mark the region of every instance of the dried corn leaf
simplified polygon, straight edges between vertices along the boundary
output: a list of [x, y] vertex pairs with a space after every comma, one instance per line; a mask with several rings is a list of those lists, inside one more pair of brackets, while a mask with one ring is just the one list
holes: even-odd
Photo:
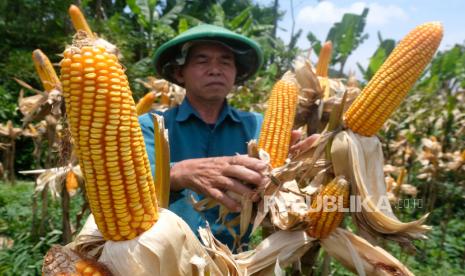
[[302, 231], [279, 231], [274, 233], [262, 241], [255, 249], [238, 254], [234, 256], [236, 263], [244, 275], [250, 275], [257, 272], [265, 270], [271, 266], [276, 268], [274, 273], [282, 273], [281, 269], [287, 265], [297, 260], [312, 246], [315, 239], [308, 236], [305, 231], [301, 230]]
[[304, 229], [308, 226], [308, 222], [306, 220], [306, 214], [308, 210], [307, 200], [309, 199], [301, 195], [300, 192], [296, 193], [292, 192], [287, 192], [280, 190], [274, 196], [267, 199], [267, 203], [271, 220], [274, 226], [275, 226], [282, 230], [289, 230], [293, 231], [299, 229]]
[[331, 256], [335, 258], [348, 269], [359, 275], [413, 275], [413, 273], [408, 270], [408, 268], [386, 251], [380, 247], [371, 245], [368, 241], [348, 231], [341, 228], [338, 228], [326, 238], [320, 241], [321, 245]]
[[246, 233], [250, 225], [252, 216], [253, 208], [253, 202], [250, 198], [246, 196], [242, 196], [241, 198], [241, 202], [240, 223], [240, 228], [239, 239], [240, 239], [245, 236]]
[[47, 98], [42, 95], [39, 94], [27, 97], [21, 97], [19, 98], [18, 103], [19, 109], [23, 116], [27, 116], [30, 114], [35, 112], [42, 104], [46, 102]]
[[15, 78], [13, 78], [18, 84], [27, 89], [45, 97], [46, 97], [47, 93], [40, 90], [34, 88], [27, 83], [19, 79]]
[[192, 194], [190, 194], [190, 201], [193, 206], [194, 209], [198, 212], [204, 211], [215, 207], [218, 206], [218, 202], [215, 200], [211, 198], [207, 197], [200, 200], [196, 200]]
[[331, 151], [333, 162], [334, 171], [336, 175], [344, 175], [350, 178], [350, 182], [357, 184], [352, 186], [352, 193], [361, 197], [361, 212], [353, 212], [356, 224], [362, 229], [372, 234], [386, 238], [399, 241], [407, 245], [411, 239], [422, 239], [426, 238], [424, 234], [431, 228], [422, 224], [426, 221], [427, 214], [418, 220], [406, 223], [399, 221], [393, 212], [387, 197], [386, 187], [383, 170], [383, 157], [380, 140], [376, 137], [367, 137], [361, 136], [350, 131], [342, 131], [334, 139]]
[[319, 95], [322, 95], [322, 90], [316, 74], [314, 71], [310, 62], [307, 58], [306, 60], [296, 60], [294, 67], [295, 76], [297, 80], [302, 89], [307, 89], [315, 91], [317, 91]]
[[318, 109], [317, 102], [323, 96], [323, 91], [316, 75], [311, 65], [309, 60], [297, 61], [295, 63], [295, 75], [298, 83], [301, 89], [299, 90], [298, 105], [295, 116], [294, 125], [296, 128], [304, 125], [310, 126], [310, 132], [313, 133], [313, 129], [318, 129], [318, 117], [316, 111]]
[[17, 128], [13, 126], [13, 122], [10, 120], [9, 119], [6, 125], [4, 125], [0, 123], [0, 136], [5, 136], [11, 139], [17, 139], [17, 138], [20, 134], [21, 136], [22, 130], [21, 128]]
[[[156, 224], [150, 229], [132, 240], [122, 241], [106, 241], [101, 248], [101, 254], [98, 260], [106, 264], [114, 275], [138, 275], [142, 276], [163, 275], [198, 275], [199, 267], [192, 262], [200, 258], [205, 261], [205, 275], [222, 275], [220, 270], [185, 222], [175, 214], [165, 209], [160, 209], [160, 216]], [[96, 238], [101, 235], [97, 228], [93, 216], [89, 216], [84, 229], [78, 235], [77, 241], [81, 237], [87, 237], [96, 242], [100, 241]], [[72, 246], [76, 247], [80, 244], [75, 242]], [[92, 244], [87, 244], [87, 248], [92, 248]], [[82, 246], [83, 241], [79, 242]]]
[[157, 197], [157, 201], [160, 207], [167, 208], [169, 204], [170, 186], [170, 151], [168, 139], [168, 131], [164, 125], [164, 120], [162, 116], [152, 113], [153, 122], [154, 122], [155, 166], [155, 189]]
[[223, 275], [228, 275], [233, 276], [238, 275], [242, 275], [234, 259], [234, 256], [228, 247], [217, 240], [211, 232], [210, 228], [208, 227], [206, 228], [200, 228], [199, 233], [201, 240], [213, 260], [221, 271]]

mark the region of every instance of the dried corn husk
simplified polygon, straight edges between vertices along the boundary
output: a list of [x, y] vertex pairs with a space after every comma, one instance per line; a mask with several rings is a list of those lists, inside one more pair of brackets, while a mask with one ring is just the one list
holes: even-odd
[[305, 229], [308, 225], [308, 221], [306, 221], [306, 216], [308, 209], [308, 204], [307, 206], [308, 199], [303, 196], [294, 180], [283, 184], [283, 189], [277, 191], [274, 196], [269, 198], [266, 203], [268, 206], [272, 224], [282, 230], [290, 230]]
[[360, 204], [361, 211], [352, 213], [358, 226], [372, 235], [375, 235], [409, 244], [411, 239], [426, 239], [425, 233], [430, 230], [429, 226], [423, 225], [426, 219], [427, 214], [418, 220], [406, 223], [400, 222], [393, 212], [388, 200], [385, 181], [383, 171], [383, 155], [380, 141], [376, 136], [370, 137], [363, 137], [349, 130], [340, 132], [334, 139], [331, 150], [334, 170], [336, 175], [346, 175], [354, 185], [352, 185], [352, 194], [360, 196], [362, 201], [366, 204]]
[[[202, 240], [206, 248], [212, 254], [214, 259], [218, 266], [222, 268], [223, 275], [243, 275], [245, 276], [260, 272], [264, 275], [284, 275], [282, 268], [298, 260], [314, 243], [315, 239], [307, 235], [305, 231], [279, 231], [274, 233], [262, 241], [255, 249], [234, 255], [226, 246], [214, 238], [210, 230], [207, 228], [199, 230]], [[273, 274], [263, 272], [268, 271]]]
[[15, 79], [19, 84], [27, 89], [32, 91], [36, 93], [36, 95], [24, 97], [24, 92], [25, 91], [21, 90], [20, 95], [18, 99], [18, 104], [20, 112], [24, 115], [23, 122], [23, 127], [29, 124], [30, 122], [44, 119], [47, 115], [51, 114], [55, 116], [61, 116], [61, 103], [63, 100], [62, 96], [61, 87], [57, 87], [49, 91], [43, 92], [39, 90], [35, 89], [28, 84], [18, 79]]
[[341, 228], [338, 228], [326, 238], [320, 241], [323, 248], [330, 255], [335, 258], [347, 268], [353, 272], [363, 276], [366, 275], [414, 275], [403, 264], [386, 251], [380, 247], [371, 245], [368, 241], [348, 231]]
[[62, 190], [65, 186], [66, 175], [70, 172], [73, 172], [79, 182], [83, 182], [84, 180], [81, 170], [79, 165], [73, 166], [70, 163], [68, 166], [46, 169], [29, 170], [23, 171], [19, 171], [19, 173], [27, 175], [28, 174], [39, 174], [36, 180], [36, 185], [34, 193], [40, 193], [43, 189], [47, 187], [49, 188], [53, 198], [54, 199], [60, 198]]
[[170, 152], [168, 131], [165, 127], [165, 123], [164, 118], [160, 115], [153, 113], [151, 113], [154, 125], [154, 133], [155, 155], [155, 187], [157, 198], [158, 203], [160, 207], [164, 208], [168, 208], [169, 203], [170, 187]]
[[298, 105], [295, 118], [294, 125], [296, 128], [307, 124], [311, 128], [316, 130], [319, 122], [318, 115], [318, 100], [322, 98], [323, 94], [323, 90], [309, 60], [297, 60], [294, 65], [295, 76], [300, 87], [299, 92]]
[[158, 79], [154, 77], [149, 76], [144, 80], [140, 79], [136, 79], [136, 81], [142, 84], [145, 88], [150, 89], [151, 92], [155, 93], [157, 99], [161, 99], [153, 104], [153, 108], [159, 111], [164, 111], [171, 107], [177, 106], [181, 104], [185, 96], [185, 89], [175, 84], [169, 82], [163, 79]]
[[160, 209], [160, 216], [158, 221], [148, 230], [134, 239], [125, 241], [104, 241], [102, 235], [98, 230], [92, 215], [90, 215], [83, 229], [78, 235], [75, 241], [68, 246], [81, 252], [88, 249], [87, 255], [92, 255], [98, 257], [98, 261], [104, 263], [111, 271], [115, 275], [136, 275], [140, 276], [169, 275], [198, 275], [202, 271], [210, 275], [223, 275], [206, 250], [201, 244], [189, 227], [183, 220], [169, 210], [164, 209]]
[[265, 239], [253, 250], [241, 253], [234, 256], [236, 262], [244, 275], [250, 275], [257, 272], [266, 270], [274, 266], [274, 275], [284, 275], [282, 269], [286, 266], [300, 259], [301, 256], [312, 246], [315, 239], [307, 235], [302, 229], [301, 231], [279, 231], [274, 233]]
[[212, 233], [209, 227], [205, 228], [201, 228], [198, 230], [202, 242], [219, 269], [223, 275], [229, 275], [231, 276], [242, 275], [237, 264], [234, 259], [234, 256], [230, 249], [225, 245], [217, 240]]
[[[259, 244], [254, 250], [250, 250], [239, 254], [232, 254], [228, 247], [216, 240], [208, 228], [199, 230], [203, 242], [205, 246], [210, 253], [216, 264], [221, 267], [222, 275], [250, 275], [256, 273], [259, 275], [285, 275], [282, 268], [296, 261], [301, 258], [303, 254], [316, 245], [316, 240], [308, 235], [305, 231], [301, 230], [297, 231], [279, 231], [274, 233]], [[338, 228], [326, 238], [318, 241], [326, 252], [332, 257], [338, 260], [346, 268], [359, 275], [414, 275], [401, 262], [380, 247], [371, 245], [368, 241], [342, 228]]]

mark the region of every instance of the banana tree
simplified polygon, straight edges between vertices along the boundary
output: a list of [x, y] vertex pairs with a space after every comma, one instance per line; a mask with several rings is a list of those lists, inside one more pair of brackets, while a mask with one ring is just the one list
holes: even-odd
[[160, 31], [166, 33], [163, 37], [166, 37], [166, 34], [171, 35], [177, 34], [177, 30], [171, 27], [173, 23], [177, 18], [179, 13], [184, 9], [185, 1], [176, 1], [176, 3], [170, 10], [162, 12], [157, 8], [161, 3], [156, 0], [128, 0], [127, 3], [132, 13], [136, 14], [137, 22], [140, 27], [140, 32], [145, 39], [146, 48], [149, 52], [153, 47], [161, 42], [157, 40]]
[[378, 32], [379, 45], [375, 52], [370, 58], [369, 64], [367, 68], [363, 68], [361, 64], [357, 62], [357, 65], [365, 80], [365, 81], [369, 81], [375, 73], [384, 62], [389, 55], [395, 47], [395, 41], [392, 39], [383, 39], [380, 33]]
[[[329, 31], [325, 41], [331, 41], [333, 45], [332, 65], [338, 64], [340, 65], [338, 73], [340, 77], [343, 75], [344, 67], [350, 54], [361, 44], [368, 38], [368, 34], [363, 32], [364, 30], [369, 9], [365, 8], [360, 15], [349, 13], [344, 14], [342, 19], [340, 22], [336, 22]], [[321, 47], [321, 43], [313, 33], [309, 31], [307, 38], [317, 54]]]

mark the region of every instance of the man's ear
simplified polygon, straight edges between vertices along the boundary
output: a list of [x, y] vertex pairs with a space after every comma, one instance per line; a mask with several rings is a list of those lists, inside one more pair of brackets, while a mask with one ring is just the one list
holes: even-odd
[[182, 84], [184, 83], [184, 79], [182, 70], [183, 69], [179, 66], [174, 69], [174, 78], [178, 83]]

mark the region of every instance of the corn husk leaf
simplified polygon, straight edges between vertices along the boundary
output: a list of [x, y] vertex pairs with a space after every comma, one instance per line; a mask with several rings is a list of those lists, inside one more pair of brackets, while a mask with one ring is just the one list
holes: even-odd
[[[30, 174], [39, 174], [36, 180], [36, 185], [34, 193], [37, 194], [41, 192], [45, 187], [49, 187], [53, 199], [60, 198], [62, 190], [66, 185], [66, 177], [69, 172], [73, 172], [75, 176], [78, 183], [83, 183], [84, 179], [79, 165], [73, 166], [70, 165], [61, 167], [46, 169], [29, 170], [19, 171], [19, 173], [27, 175]], [[75, 192], [73, 193], [69, 192], [72, 197]]]
[[261, 271], [274, 267], [274, 272], [277, 276], [283, 273], [282, 268], [296, 261], [312, 246], [315, 239], [307, 235], [305, 231], [302, 230], [298, 231], [279, 231], [274, 233], [262, 241], [255, 249], [234, 255], [234, 258], [243, 275], [249, 275]]
[[342, 98], [342, 95], [346, 92], [347, 88], [346, 87], [343, 83], [341, 79], [336, 79], [324, 77], [318, 77], [321, 87], [323, 87], [323, 99], [325, 100], [330, 98], [336, 96], [339, 98]]
[[319, 81], [313, 69], [309, 60], [297, 60], [294, 66], [294, 70], [297, 81], [301, 89], [299, 89], [298, 107], [297, 107], [294, 125], [296, 128], [304, 125], [309, 124], [315, 128], [319, 127], [318, 126], [318, 112], [317, 114], [318, 107], [317, 102], [323, 96], [323, 91]]
[[269, 198], [267, 201], [272, 224], [282, 230], [290, 230], [305, 229], [308, 225], [306, 219], [305, 219], [308, 207], [306, 203], [306, 198], [301, 193], [295, 181], [283, 183], [283, 189], [277, 191], [275, 195]]
[[155, 110], [163, 111], [171, 107], [177, 106], [181, 104], [185, 96], [185, 89], [175, 84], [169, 82], [163, 79], [158, 79], [154, 77], [149, 76], [144, 80], [140, 79], [136, 79], [136, 81], [142, 84], [146, 88], [156, 95], [156, 99], [161, 99], [152, 105]]
[[23, 130], [20, 128], [14, 127], [13, 122], [10, 120], [8, 120], [5, 126], [4, 124], [0, 123], [0, 136], [4, 136], [9, 138], [10, 139], [17, 139], [21, 134]]
[[[320, 98], [323, 92], [321, 88], [320, 83], [316, 74], [313, 69], [311, 64], [309, 60], [305, 59], [306, 60], [296, 60], [294, 66], [294, 70], [297, 81], [302, 89], [306, 89], [316, 91]], [[305, 90], [303, 91], [305, 94]], [[312, 99], [312, 97], [309, 98]]]
[[[48, 97], [41, 95], [43, 94], [38, 94], [31, 96], [26, 97], [22, 97], [22, 93], [21, 93], [18, 102], [19, 110], [23, 116], [28, 116], [36, 111], [42, 104], [46, 102], [47, 98]], [[20, 91], [22, 92], [23, 90]]]
[[323, 184], [326, 170], [329, 165], [325, 160], [320, 158], [323, 154], [327, 143], [334, 133], [322, 134], [320, 138], [306, 149], [292, 157], [290, 161], [280, 167], [273, 169], [270, 175], [270, 181], [265, 186], [265, 190], [263, 194], [263, 198], [258, 205], [252, 231], [255, 231], [264, 220], [267, 215], [270, 214], [270, 219], [277, 228], [291, 230], [302, 229], [308, 224], [303, 214], [307, 207], [304, 202], [309, 199], [307, 197], [316, 192], [320, 185]]
[[274, 233], [262, 241], [255, 249], [237, 254], [232, 254], [228, 247], [217, 240], [212, 234], [209, 228], [201, 228], [199, 231], [203, 244], [212, 255], [212, 257], [221, 269], [222, 267], [223, 275], [243, 275], [245, 276], [260, 272], [260, 275], [284, 275], [282, 268], [289, 264], [298, 260], [314, 243], [315, 239], [308, 236], [305, 231], [279, 231]]
[[218, 202], [212, 198], [206, 197], [200, 200], [196, 200], [192, 194], [190, 196], [190, 201], [193, 206], [194, 209], [198, 212], [206, 211], [207, 210], [215, 207], [218, 206]]
[[234, 256], [230, 249], [225, 245], [217, 240], [212, 233], [209, 227], [205, 228], [199, 228], [198, 233], [199, 231], [200, 238], [203, 244], [213, 260], [222, 273], [222, 275], [229, 275], [233, 276], [238, 275], [242, 275], [234, 259]]
[[[86, 243], [85, 239], [90, 239], [92, 244], [100, 244], [101, 253], [98, 260], [106, 265], [114, 275], [136, 275], [140, 276], [171, 275], [198, 275], [199, 271], [204, 271], [206, 275], [222, 275], [215, 263], [204, 248], [186, 223], [180, 218], [169, 210], [164, 209], [160, 209], [159, 218], [157, 222], [148, 230], [132, 240], [120, 241], [105, 241], [101, 246], [103, 238], [101, 234], [98, 230], [92, 214], [88, 219], [84, 228], [78, 235], [77, 241], [70, 246], [82, 249], [82, 245]], [[88, 241], [87, 248], [92, 248]]]
[[403, 264], [389, 253], [380, 247], [371, 245], [368, 241], [342, 228], [338, 228], [326, 238], [321, 240], [320, 243], [322, 245], [323, 249], [327, 251], [329, 255], [335, 258], [349, 270], [360, 275], [414, 275]]
[[349, 130], [340, 132], [334, 139], [331, 151], [335, 175], [346, 175], [354, 185], [352, 185], [352, 194], [360, 196], [362, 201], [361, 208], [361, 212], [352, 212], [358, 227], [372, 235], [379, 236], [389, 239], [396, 240], [408, 245], [411, 239], [426, 239], [425, 233], [431, 228], [422, 224], [426, 221], [427, 214], [418, 220], [406, 223], [401, 222], [394, 214], [388, 200], [386, 189], [386, 185], [383, 172], [383, 155], [380, 140], [376, 137], [365, 137], [354, 133]]
[[23, 122], [23, 127], [29, 124], [30, 122], [44, 119], [48, 114], [52, 114], [57, 116], [61, 114], [61, 104], [63, 100], [62, 98], [61, 87], [57, 87], [47, 92], [44, 92], [33, 88], [26, 83], [18, 79], [15, 79], [20, 85], [36, 93], [36, 95], [24, 97], [24, 93], [22, 89], [18, 100], [18, 104], [20, 112], [24, 115]]
[[45, 98], [47, 95], [47, 93], [43, 91], [33, 88], [32, 86], [25, 82], [19, 79], [15, 78], [13, 78], [18, 84], [25, 88], [34, 92], [39, 95], [43, 95]]
[[253, 201], [248, 197], [244, 196], [242, 197], [241, 198], [241, 202], [240, 223], [240, 230], [239, 237], [240, 239], [245, 236], [246, 233], [250, 225], [253, 209]]
[[162, 116], [152, 113], [153, 122], [154, 122], [155, 166], [155, 188], [158, 202], [159, 206], [163, 208], [167, 208], [169, 204], [170, 186], [170, 151], [168, 137], [168, 131], [164, 125], [164, 120]]

